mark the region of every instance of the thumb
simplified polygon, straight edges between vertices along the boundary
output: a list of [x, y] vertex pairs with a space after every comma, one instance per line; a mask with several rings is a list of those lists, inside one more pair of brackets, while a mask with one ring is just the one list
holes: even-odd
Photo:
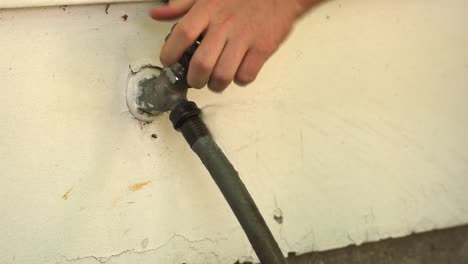
[[190, 10], [194, 3], [194, 0], [173, 0], [168, 2], [170, 3], [166, 5], [165, 6], [153, 9], [150, 11], [150, 15], [153, 19], [158, 20], [170, 20], [178, 18], [182, 16]]

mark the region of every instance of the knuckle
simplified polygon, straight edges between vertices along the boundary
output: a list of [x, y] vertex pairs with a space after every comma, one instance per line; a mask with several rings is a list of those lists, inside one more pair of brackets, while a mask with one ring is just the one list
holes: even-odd
[[185, 42], [190, 42], [194, 41], [196, 37], [193, 30], [183, 24], [179, 24], [174, 30], [174, 33], [173, 33], [176, 38], [180, 39]]
[[205, 74], [209, 72], [211, 69], [211, 65], [207, 62], [209, 61], [205, 59], [204, 56], [200, 55], [198, 56], [194, 56], [196, 57], [192, 58], [190, 67], [195, 68], [197, 72], [200, 72]]
[[253, 50], [259, 57], [266, 58], [270, 56], [275, 50], [275, 46], [270, 44], [263, 44], [259, 45], [256, 45], [253, 49]]
[[222, 16], [219, 18], [213, 20], [212, 23], [217, 27], [221, 29], [227, 30], [228, 29], [235, 23], [235, 17], [231, 15], [227, 16]]

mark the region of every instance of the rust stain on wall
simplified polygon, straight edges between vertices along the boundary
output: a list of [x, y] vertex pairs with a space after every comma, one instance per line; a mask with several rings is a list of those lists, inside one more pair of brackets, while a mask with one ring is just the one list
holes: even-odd
[[134, 184], [128, 187], [128, 188], [130, 191], [135, 192], [140, 190], [144, 187], [151, 183], [153, 181], [145, 181], [147, 182], [142, 182]]
[[71, 188], [66, 192], [65, 193], [64, 195], [63, 193], [62, 199], [64, 200], [68, 200], [69, 198], [69, 196], [73, 189], [73, 187]]

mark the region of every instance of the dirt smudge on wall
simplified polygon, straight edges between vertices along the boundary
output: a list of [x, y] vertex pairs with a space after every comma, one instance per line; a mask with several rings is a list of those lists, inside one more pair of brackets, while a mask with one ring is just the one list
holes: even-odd
[[144, 187], [150, 184], [153, 181], [146, 181], [144, 182], [136, 183], [128, 187], [129, 190], [133, 192], [139, 191], [140, 190]]

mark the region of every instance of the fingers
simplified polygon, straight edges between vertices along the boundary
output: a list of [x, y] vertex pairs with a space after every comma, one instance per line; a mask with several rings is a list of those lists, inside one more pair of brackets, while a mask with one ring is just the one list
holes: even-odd
[[193, 56], [190, 65], [187, 80], [191, 87], [202, 88], [207, 82], [209, 88], [214, 91], [221, 92], [234, 80], [241, 85], [245, 85], [254, 81], [264, 64], [284, 40], [292, 29], [295, 21], [306, 3], [318, 2], [319, 0], [274, 1], [264, 6], [262, 1], [214, 0], [171, 0], [168, 6], [155, 9], [150, 12], [151, 16], [158, 20], [181, 19], [167, 39], [161, 51], [160, 58], [163, 65], [168, 66], [174, 65], [200, 35], [204, 34], [204, 39]]
[[246, 45], [246, 42], [239, 39], [234, 39], [232, 40], [228, 40], [224, 49], [222, 53], [217, 62], [210, 79], [208, 85], [210, 89], [216, 92], [222, 92], [232, 82], [248, 48]]
[[198, 5], [194, 5], [190, 10], [175, 27], [168, 39], [161, 50], [160, 59], [164, 66], [174, 65], [178, 61], [182, 55], [196, 40], [200, 35], [204, 32], [208, 25], [209, 19], [203, 12], [202, 6]]
[[194, 1], [192, 0], [175, 0], [168, 2], [170, 3], [162, 7], [153, 9], [150, 11], [150, 15], [153, 19], [160, 20], [171, 20], [177, 18], [178, 18], [186, 13], [193, 5]]
[[216, 28], [210, 27], [206, 33], [204, 38], [201, 43], [191, 60], [189, 68], [189, 72], [187, 78], [189, 85], [194, 88], [203, 88], [208, 82], [215, 66], [225, 46], [226, 42], [226, 32], [222, 30]]
[[245, 86], [253, 82], [256, 78], [261, 69], [268, 58], [270, 53], [258, 51], [253, 49], [250, 49], [243, 60], [241, 65], [238, 70], [235, 76], [235, 83], [241, 86]]

